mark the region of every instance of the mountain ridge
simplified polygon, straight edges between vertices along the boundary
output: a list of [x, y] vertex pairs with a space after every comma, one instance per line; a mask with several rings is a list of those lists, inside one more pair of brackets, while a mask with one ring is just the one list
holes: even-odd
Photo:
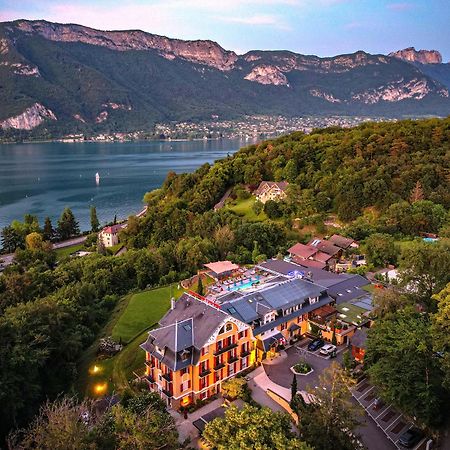
[[[0, 99], [4, 107], [0, 114], [0, 133], [12, 135], [25, 130], [10, 124], [28, 123], [37, 124], [28, 130], [32, 135], [36, 129], [53, 137], [75, 132], [92, 133], [118, 131], [148, 130], [158, 121], [204, 120], [213, 116], [229, 118], [252, 114], [276, 114], [290, 116], [306, 114], [379, 115], [398, 117], [405, 115], [448, 115], [450, 107], [446, 65], [404, 61], [404, 57], [368, 53], [363, 51], [323, 58], [282, 50], [275, 51], [253, 50], [241, 55], [225, 49], [212, 40], [182, 41], [137, 30], [123, 31], [103, 31], [75, 24], [58, 24], [42, 20], [36, 21], [18, 20], [0, 23], [0, 75], [3, 82], [0, 88]], [[15, 120], [34, 105], [34, 121]]]

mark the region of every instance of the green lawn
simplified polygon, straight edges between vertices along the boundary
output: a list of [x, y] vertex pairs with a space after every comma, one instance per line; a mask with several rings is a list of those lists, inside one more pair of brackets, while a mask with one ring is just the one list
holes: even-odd
[[56, 249], [56, 257], [58, 261], [63, 259], [63, 258], [67, 257], [72, 253], [82, 250], [83, 250], [84, 246], [83, 244], [80, 244], [72, 246]]
[[172, 287], [169, 286], [161, 288], [149, 290], [132, 295], [124, 312], [120, 317], [112, 330], [112, 338], [117, 341], [121, 340], [126, 343], [133, 339], [136, 335], [159, 321], [159, 320], [169, 308], [171, 296], [176, 298], [182, 293], [177, 289], [177, 285], [172, 285]]
[[[177, 284], [173, 284], [172, 288], [168, 286], [126, 296], [119, 301], [111, 315], [110, 319], [92, 346], [86, 350], [79, 364], [79, 377], [76, 384], [77, 390], [84, 395], [95, 397], [105, 393], [120, 392], [129, 387], [129, 380], [133, 378], [133, 373], [144, 371], [144, 351], [138, 346], [146, 340], [148, 331], [156, 324], [169, 308], [171, 295], [177, 299], [183, 291], [178, 289]], [[111, 335], [117, 342], [121, 337], [125, 346], [122, 351], [113, 357], [101, 359], [96, 356], [99, 338]], [[96, 386], [105, 386], [105, 390], [100, 393], [96, 392]]]
[[228, 208], [233, 211], [240, 216], [245, 218], [249, 221], [257, 222], [266, 220], [267, 218], [266, 213], [262, 212], [258, 215], [255, 214], [252, 207], [256, 200], [252, 195], [250, 198], [242, 200], [237, 200], [227, 204]]

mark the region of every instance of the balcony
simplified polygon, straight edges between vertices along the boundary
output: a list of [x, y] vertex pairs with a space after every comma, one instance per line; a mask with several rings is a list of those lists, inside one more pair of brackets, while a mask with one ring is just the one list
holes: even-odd
[[171, 392], [165, 389], [161, 389], [163, 390], [161, 391], [166, 397], [171, 398], [173, 396]]
[[249, 351], [251, 350], [247, 350], [245, 351], [241, 351], [240, 356], [242, 358], [249, 356], [251, 352]]
[[201, 378], [206, 376], [210, 374], [211, 372], [211, 370], [209, 369], [202, 371], [199, 372], [199, 377]]
[[227, 362], [229, 364], [231, 364], [237, 361], [239, 360], [237, 359], [239, 359], [237, 355], [230, 357]]
[[168, 382], [172, 382], [172, 377], [171, 373], [166, 373], [162, 375], [162, 378], [166, 380]]
[[221, 349], [216, 350], [216, 352], [214, 352], [214, 356], [217, 356], [226, 352], [233, 349], [238, 347], [238, 345], [237, 343], [233, 343], [229, 345], [221, 348]]
[[154, 378], [150, 375], [146, 375], [148, 376], [144, 376], [144, 379], [148, 382], [152, 384], [156, 382], [155, 381]]
[[221, 369], [221, 368], [225, 367], [225, 363], [223, 362], [221, 363], [217, 364], [219, 365], [214, 366], [214, 370], [216, 371]]

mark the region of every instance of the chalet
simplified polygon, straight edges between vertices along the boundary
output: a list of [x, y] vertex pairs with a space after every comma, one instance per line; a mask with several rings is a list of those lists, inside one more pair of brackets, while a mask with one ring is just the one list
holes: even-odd
[[126, 224], [117, 224], [105, 227], [99, 234], [99, 237], [103, 243], [105, 247], [113, 247], [119, 243], [119, 232], [125, 228], [126, 228]]
[[292, 258], [298, 258], [304, 260], [308, 259], [312, 257], [317, 253], [317, 249], [307, 245], [300, 243], [295, 244], [295, 245], [288, 249], [289, 256]]
[[258, 187], [253, 194], [260, 202], [265, 203], [269, 200], [277, 201], [282, 200], [286, 197], [286, 192], [288, 185], [287, 181], [276, 182], [266, 181], [262, 181]]
[[186, 406], [199, 399], [205, 399], [220, 391], [222, 382], [252, 365], [254, 361], [254, 339], [249, 325], [192, 295], [184, 293], [177, 302], [172, 301], [172, 307], [160, 322], [160, 327], [150, 331], [147, 341], [141, 346], [146, 353], [146, 379], [151, 389], [159, 394], [168, 406], [175, 408]]

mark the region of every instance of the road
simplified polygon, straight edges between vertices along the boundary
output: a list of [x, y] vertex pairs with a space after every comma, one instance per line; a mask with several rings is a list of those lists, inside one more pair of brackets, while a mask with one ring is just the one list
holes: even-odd
[[[73, 246], [81, 244], [85, 242], [87, 238], [86, 236], [79, 237], [60, 242], [53, 244], [53, 249], [59, 249]], [[13, 263], [14, 259], [14, 253], [10, 254], [0, 255], [0, 267], [0, 271], [9, 265]]]

